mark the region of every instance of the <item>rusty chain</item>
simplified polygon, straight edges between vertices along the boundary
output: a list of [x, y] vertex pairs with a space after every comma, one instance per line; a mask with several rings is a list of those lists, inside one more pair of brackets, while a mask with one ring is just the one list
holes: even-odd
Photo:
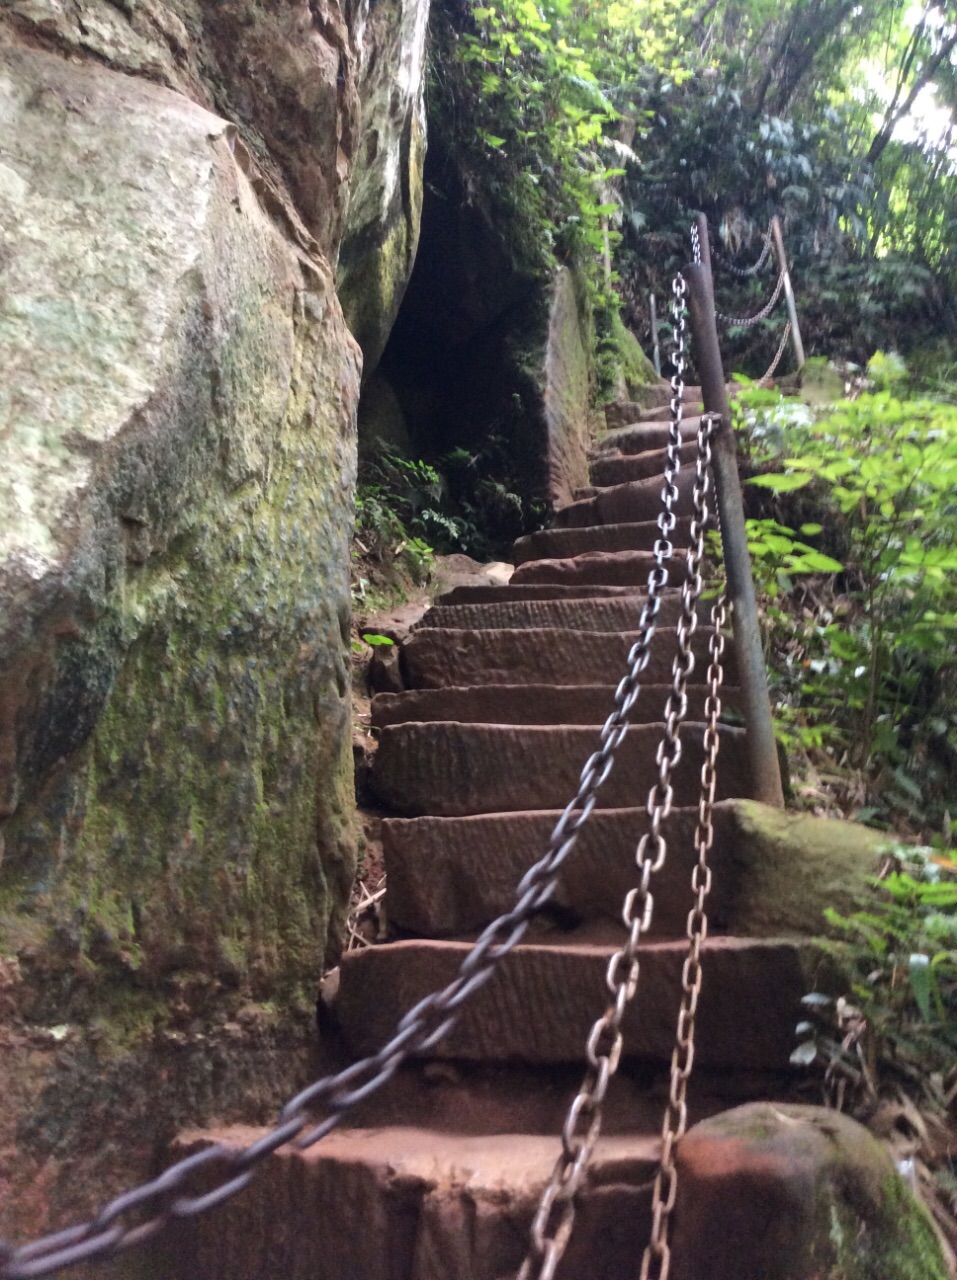
[[771, 251], [773, 241], [771, 221], [769, 221], [768, 227], [763, 237], [763, 247], [759, 258], [751, 267], [743, 268], [738, 266], [729, 260], [724, 259], [724, 255], [722, 254], [723, 265], [729, 272], [741, 278], [746, 278], [758, 274], [766, 262]]
[[[593, 1025], [586, 1042], [587, 1065], [582, 1084], [567, 1113], [561, 1137], [562, 1146], [532, 1223], [529, 1249], [517, 1280], [552, 1280], [573, 1230], [576, 1208], [575, 1201], [600, 1133], [605, 1095], [618, 1066], [623, 1046], [622, 1022], [627, 1008], [637, 991], [640, 971], [640, 941], [651, 925], [654, 907], [651, 879], [664, 866], [668, 847], [661, 827], [671, 810], [674, 795], [670, 776], [682, 757], [680, 729], [687, 712], [687, 682], [696, 664], [691, 643], [698, 624], [697, 609], [703, 585], [701, 569], [709, 513], [707, 499], [710, 483], [711, 440], [721, 417], [705, 413], [700, 418], [694, 492], [694, 510], [686, 559], [687, 572], [682, 587], [682, 611], [677, 630], [679, 651], [673, 663], [673, 681], [664, 712], [665, 730], [657, 752], [658, 776], [649, 793], [647, 807], [652, 823], [635, 850], [640, 883], [627, 894], [621, 914], [628, 933], [625, 945], [610, 958], [605, 980], [612, 1001]], [[680, 396], [682, 365], [672, 382], [672, 437], [680, 438]], [[712, 754], [709, 793], [704, 769], [699, 813], [709, 813], [715, 787]], [[719, 702], [715, 703], [713, 740], [716, 744]], [[706, 751], [711, 750], [711, 740], [706, 733]], [[680, 275], [675, 282], [676, 299], [679, 285]]]
[[786, 324], [778, 347], [775, 355], [768, 369], [765, 373], [758, 381], [758, 386], [764, 386], [768, 384], [776, 371], [786, 349], [787, 343], [791, 333], [791, 323], [790, 319]]
[[717, 759], [720, 743], [718, 721], [721, 711], [720, 691], [724, 675], [722, 664], [726, 603], [723, 595], [712, 608], [708, 692], [705, 707], [706, 727], [695, 845], [698, 857], [693, 870], [691, 883], [694, 901], [687, 923], [689, 948], [682, 972], [682, 994], [670, 1071], [669, 1097], [663, 1122], [661, 1161], [653, 1189], [651, 1238], [642, 1259], [640, 1280], [668, 1280], [670, 1267], [669, 1224], [677, 1193], [676, 1144], [687, 1129], [687, 1089], [694, 1062], [695, 1019], [702, 982], [701, 952], [708, 933], [706, 903], [713, 877], [707, 860], [713, 841], [713, 810], [717, 777]]
[[752, 316], [748, 317], [735, 317], [715, 311], [715, 318], [730, 327], [747, 327], [755, 325], [769, 316], [777, 303], [785, 284], [786, 273], [783, 269], [779, 274], [774, 290], [769, 300], [761, 310]]
[[[648, 577], [648, 592], [638, 622], [638, 638], [627, 655], [628, 671], [616, 688], [614, 709], [600, 731], [600, 746], [583, 765], [577, 795], [567, 805], [553, 831], [545, 854], [527, 871], [517, 887], [515, 905], [487, 926], [463, 961], [455, 979], [442, 990], [429, 994], [402, 1017], [392, 1038], [378, 1052], [308, 1086], [284, 1105], [276, 1125], [258, 1141], [239, 1149], [217, 1143], [177, 1162], [158, 1177], [113, 1199], [91, 1220], [16, 1248], [0, 1240], [0, 1280], [29, 1280], [94, 1258], [110, 1256], [142, 1244], [174, 1220], [197, 1216], [237, 1194], [249, 1184], [261, 1164], [280, 1147], [292, 1141], [300, 1149], [311, 1147], [335, 1127], [346, 1112], [386, 1083], [410, 1055], [430, 1048], [451, 1031], [463, 1003], [490, 978], [498, 964], [522, 940], [531, 919], [554, 893], [561, 867], [577, 841], [578, 832], [594, 808], [598, 792], [612, 771], [615, 753], [624, 738], [655, 634], [662, 593], [670, 580], [667, 563], [672, 557], [681, 440], [680, 427], [685, 331], [685, 284], [679, 275], [674, 286], [676, 376], [672, 380], [672, 417], [653, 566]], [[225, 1165], [218, 1184], [204, 1193], [189, 1194], [192, 1174], [215, 1160]], [[306, 1109], [322, 1107], [324, 1119], [313, 1124]], [[124, 1224], [130, 1214], [141, 1220]]]

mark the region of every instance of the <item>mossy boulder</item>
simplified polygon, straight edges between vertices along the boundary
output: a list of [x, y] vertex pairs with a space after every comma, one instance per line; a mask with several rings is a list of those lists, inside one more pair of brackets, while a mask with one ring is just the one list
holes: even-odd
[[[23, 41], [0, 21], [0, 268], [0, 422], [0, 942], [4, 1056], [1, 1182], [18, 1187], [0, 1211], [0, 1231], [32, 1225], [30, 1179], [39, 1179], [49, 1220], [143, 1171], [182, 1118], [261, 1108], [291, 1081], [275, 1064], [301, 1062], [328, 942], [347, 904], [355, 862], [348, 658], [349, 582], [360, 353], [343, 320], [329, 263], [287, 195], [264, 175], [232, 124], [171, 88]], [[244, 1077], [268, 1060], [261, 1090]], [[61, 1194], [59, 1175], [72, 1168], [77, 1182]], [[224, 1025], [225, 1059], [212, 1046]]]
[[816, 935], [824, 930], [824, 910], [829, 906], [841, 911], [852, 909], [866, 882], [866, 877], [876, 870], [881, 848], [886, 844], [886, 836], [855, 823], [784, 811], [754, 801], [737, 799], [722, 802], [720, 807], [734, 812], [733, 834], [723, 849], [721, 862], [715, 869], [716, 879], [725, 881], [720, 898], [727, 918], [716, 923], [748, 936], [772, 937], [784, 934]]
[[911, 1194], [885, 1148], [865, 1128], [842, 1114], [821, 1108], [772, 1103], [752, 1103], [713, 1117], [694, 1126], [679, 1142], [677, 1154], [677, 1195], [672, 1226], [671, 1280], [850, 1280], [948, 1280], [942, 1249], [927, 1211]]

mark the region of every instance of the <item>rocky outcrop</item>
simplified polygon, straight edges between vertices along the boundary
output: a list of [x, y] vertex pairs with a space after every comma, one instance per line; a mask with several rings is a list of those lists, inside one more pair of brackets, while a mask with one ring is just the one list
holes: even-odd
[[[349, 565], [361, 353], [344, 320], [334, 272], [352, 201], [351, 235], [370, 233], [389, 202], [372, 196], [375, 145], [363, 137], [364, 112], [382, 141], [378, 153], [398, 192], [415, 188], [424, 145], [394, 146], [420, 118], [425, 5], [418, 0], [351, 9], [283, 0], [121, 4], [10, 0], [0, 16], [0, 783], [0, 1090], [7, 1099], [0, 1148], [20, 1151], [0, 1230], [39, 1225], [41, 1212], [80, 1211], [153, 1155], [180, 1117], [269, 1107], [290, 1079], [273, 1065], [301, 1045], [325, 951], [347, 900], [355, 863], [348, 687]], [[84, 1193], [60, 1191], [60, 1172], [93, 1159], [103, 1180]], [[417, 205], [405, 205], [406, 252], [392, 261], [397, 299], [414, 253]], [[388, 81], [402, 85], [397, 100], [381, 98]], [[264, 1083], [251, 1091], [247, 1072], [260, 1069]], [[124, 1098], [119, 1115], [103, 1101]]]

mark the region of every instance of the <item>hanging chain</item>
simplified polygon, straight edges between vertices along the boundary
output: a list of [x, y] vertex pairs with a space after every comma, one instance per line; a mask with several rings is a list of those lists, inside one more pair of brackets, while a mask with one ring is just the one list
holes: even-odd
[[[654, 905], [650, 879], [664, 864], [668, 848], [661, 827], [671, 810], [673, 800], [672, 771], [681, 759], [680, 727], [687, 711], [687, 682], [695, 663], [691, 642], [697, 627], [697, 606], [703, 586], [701, 568], [708, 515], [707, 496], [710, 486], [711, 442], [719, 416], [705, 413], [699, 421], [693, 516], [686, 558], [687, 572], [682, 588], [682, 611], [677, 630], [679, 651], [673, 663], [673, 682], [665, 710], [665, 731], [657, 752], [658, 776], [648, 795], [650, 830], [641, 837], [635, 856], [640, 883], [627, 894], [621, 915], [629, 934], [625, 946], [611, 957], [606, 973], [606, 984], [612, 1001], [591, 1029], [586, 1044], [587, 1067], [580, 1089], [568, 1111], [562, 1133], [562, 1147], [532, 1223], [530, 1247], [517, 1280], [552, 1280], [567, 1245], [575, 1220], [575, 1200], [600, 1133], [605, 1094], [619, 1063], [623, 1045], [621, 1026], [627, 1008], [637, 991], [640, 970], [639, 943], [651, 925]], [[679, 392], [683, 360], [673, 381], [672, 424], [668, 449], [679, 439]], [[676, 329], [678, 321], [678, 302], [683, 292], [683, 278], [675, 280]]]
[[723, 262], [726, 269], [736, 276], [744, 278], [758, 274], [766, 262], [771, 251], [773, 241], [771, 221], [763, 237], [763, 247], [759, 259], [751, 266], [747, 268], [741, 268], [729, 261]]
[[791, 333], [791, 323], [790, 319], [786, 324], [776, 353], [771, 364], [766, 372], [758, 382], [757, 386], [764, 386], [769, 383], [775, 372], [781, 360], [786, 349], [787, 343]]
[[767, 318], [776, 304], [784, 287], [786, 272], [782, 270], [779, 276], [774, 290], [769, 300], [759, 312], [749, 317], [735, 317], [722, 313], [715, 312], [716, 319], [726, 324], [730, 327], [746, 327], [754, 325]]
[[695, 1020], [702, 981], [701, 950], [709, 932], [705, 904], [713, 882], [708, 857], [713, 841], [713, 808], [717, 781], [716, 765], [720, 742], [718, 724], [721, 708], [720, 692], [725, 672], [721, 663], [725, 642], [726, 601], [722, 594], [711, 612], [710, 664], [707, 681], [709, 690], [705, 707], [706, 728], [695, 846], [698, 855], [691, 881], [694, 903], [687, 921], [689, 948], [682, 972], [682, 997], [671, 1063], [669, 1097], [663, 1122], [661, 1163], [654, 1185], [652, 1204], [652, 1233], [642, 1261], [640, 1280], [668, 1280], [670, 1265], [669, 1224], [677, 1193], [676, 1144], [687, 1128], [687, 1088], [694, 1061], [695, 1043]]

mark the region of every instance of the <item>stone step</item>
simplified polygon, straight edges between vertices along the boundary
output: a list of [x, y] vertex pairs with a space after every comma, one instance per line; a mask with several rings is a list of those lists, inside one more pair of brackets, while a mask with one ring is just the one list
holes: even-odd
[[[564, 586], [588, 586], [600, 584], [646, 588], [649, 574], [655, 563], [651, 552], [637, 551], [617, 552], [593, 552], [570, 558], [531, 561], [517, 567], [509, 585], [521, 586], [532, 584]], [[670, 565], [670, 581], [673, 586], [680, 585], [686, 577], [684, 558], [678, 555]]]
[[[511, 553], [512, 562], [517, 566], [534, 560], [568, 558], [596, 552], [651, 551], [661, 536], [657, 520], [600, 525], [581, 528], [555, 528], [538, 531], [516, 540]], [[686, 548], [689, 541], [690, 517], [679, 517], [671, 539], [676, 550]]]
[[[414, 631], [402, 645], [401, 660], [407, 689], [510, 684], [594, 685], [617, 682], [626, 674], [628, 653], [638, 638], [638, 631], [602, 632], [554, 628], [501, 628], [477, 629], [425, 628]], [[647, 683], [669, 683], [676, 649], [676, 631], [661, 627], [654, 636], [644, 677]], [[703, 680], [707, 666], [708, 631], [699, 627], [692, 641], [698, 680]], [[737, 669], [733, 653], [729, 647], [724, 663], [725, 679], [731, 684], [737, 683]]]
[[636, 588], [625, 585], [610, 585], [597, 583], [589, 585], [565, 586], [554, 584], [518, 584], [511, 581], [503, 585], [460, 586], [438, 596], [433, 602], [433, 606], [442, 608], [467, 604], [485, 604], [509, 601], [565, 601], [630, 598], [636, 596]]
[[[413, 630], [444, 628], [460, 629], [563, 628], [575, 630], [606, 631], [632, 630], [637, 626], [646, 593], [636, 592], [611, 598], [582, 598], [547, 600], [506, 599], [483, 604], [446, 605], [431, 608], [414, 626]], [[669, 589], [661, 599], [658, 615], [659, 626], [674, 627], [681, 613], [681, 592]], [[698, 617], [704, 624], [710, 615], [711, 600], [699, 602]]]
[[[640, 454], [603, 454], [592, 459], [590, 463], [589, 474], [593, 485], [600, 487], [610, 486], [629, 481], [634, 481], [652, 477], [664, 477], [665, 451], [661, 449], [652, 449]], [[689, 443], [682, 446], [680, 453], [681, 468], [693, 468], [697, 452], [695, 443]]]
[[[499, 1133], [478, 1135], [407, 1126], [337, 1129], [305, 1152], [286, 1145], [264, 1162], [252, 1186], [213, 1213], [181, 1222], [164, 1239], [170, 1275], [197, 1280], [497, 1280], [517, 1274], [527, 1247], [529, 1226], [560, 1149], [558, 1134]], [[599, 1275], [602, 1280], [631, 1280], [649, 1234], [651, 1189], [660, 1149], [659, 1124], [645, 1132], [599, 1138], [578, 1200], [575, 1227], [556, 1280]], [[265, 1129], [236, 1125], [181, 1134], [173, 1149], [177, 1159], [217, 1142], [238, 1150], [265, 1136]], [[224, 1173], [210, 1164], [208, 1178]]]
[[[670, 404], [672, 396], [670, 382], [663, 380], [659, 385], [643, 389], [640, 401], [615, 401], [605, 406], [604, 414], [607, 425], [612, 429], [651, 419], [661, 414], [670, 412]], [[703, 407], [701, 400], [701, 388], [697, 386], [684, 387], [683, 404], [686, 412], [700, 411]]]
[[[533, 685], [484, 685], [377, 694], [371, 702], [371, 724], [378, 728], [393, 724], [442, 720], [467, 723], [601, 725], [613, 709], [615, 688], [610, 685], [560, 686], [537, 684]], [[642, 685], [640, 696], [630, 715], [632, 724], [660, 721], [670, 685]], [[703, 719], [707, 687], [695, 684], [688, 689], [688, 720]], [[725, 686], [722, 690], [722, 707], [737, 712], [741, 706], [740, 689]]]
[[[598, 728], [590, 726], [530, 726], [469, 724], [438, 721], [392, 725], [383, 728], [370, 775], [370, 786], [380, 802], [399, 816], [455, 816], [564, 807], [577, 792], [581, 768], [599, 743]], [[597, 797], [602, 808], [632, 807], [643, 803], [659, 771], [654, 757], [662, 731], [657, 724], [632, 726], [616, 754], [616, 766]], [[717, 793], [720, 799], [752, 795], [744, 730], [723, 726], [719, 729], [721, 762]], [[683, 759], [673, 774], [674, 804], [697, 803], [705, 725], [693, 721], [682, 728]]]
[[[666, 447], [670, 437], [670, 421], [662, 422], [643, 421], [610, 431], [599, 438], [593, 447], [597, 455], [618, 451], [628, 456]], [[696, 441], [701, 415], [683, 416], [680, 428], [681, 439], [687, 441]]]
[[[595, 490], [593, 496], [572, 502], [555, 512], [554, 528], [579, 528], [587, 526], [656, 520], [662, 508], [663, 477], [653, 477]], [[679, 516], [687, 516], [693, 513], [693, 500], [694, 470], [683, 466], [675, 482], [679, 493], [672, 510]]]
[[[457, 1025], [425, 1057], [490, 1062], [562, 1063], [581, 1062], [588, 1031], [609, 1000], [604, 978], [611, 957], [624, 940], [624, 929], [592, 925], [544, 940], [520, 944], [502, 959], [492, 977], [463, 1004]], [[709, 937], [702, 954], [704, 977], [696, 1024], [696, 1067], [745, 1071], [786, 1070], [801, 1009], [800, 998], [811, 989], [814, 946], [794, 940]], [[375, 1051], [389, 1040], [400, 1018], [421, 999], [452, 982], [471, 947], [470, 941], [411, 940], [348, 952], [342, 958], [336, 1013], [350, 1051], [361, 1056]], [[643, 944], [639, 990], [623, 1019], [624, 1053], [629, 1058], [662, 1062], [671, 1059], [687, 944], [685, 940]]]
[[[560, 810], [488, 814], [455, 818], [431, 816], [383, 821], [381, 831], [388, 886], [386, 905], [390, 925], [426, 937], [455, 936], [479, 930], [514, 904], [515, 888], [528, 869], [543, 855]], [[600, 918], [619, 921], [625, 895], [636, 882], [635, 852], [638, 841], [651, 823], [645, 808], [595, 810], [581, 829], [575, 847], [566, 860], [552, 901], [570, 922]], [[753, 843], [737, 838], [739, 827], [734, 800], [714, 806], [714, 845], [710, 857], [715, 879], [708, 903], [709, 933], [752, 933], [756, 918], [746, 891], [745, 878], [751, 868]], [[654, 912], [650, 938], [682, 936], [691, 905], [691, 873], [697, 858], [694, 843], [698, 813], [697, 806], [673, 809], [665, 826], [668, 851], [666, 864], [654, 879]]]

